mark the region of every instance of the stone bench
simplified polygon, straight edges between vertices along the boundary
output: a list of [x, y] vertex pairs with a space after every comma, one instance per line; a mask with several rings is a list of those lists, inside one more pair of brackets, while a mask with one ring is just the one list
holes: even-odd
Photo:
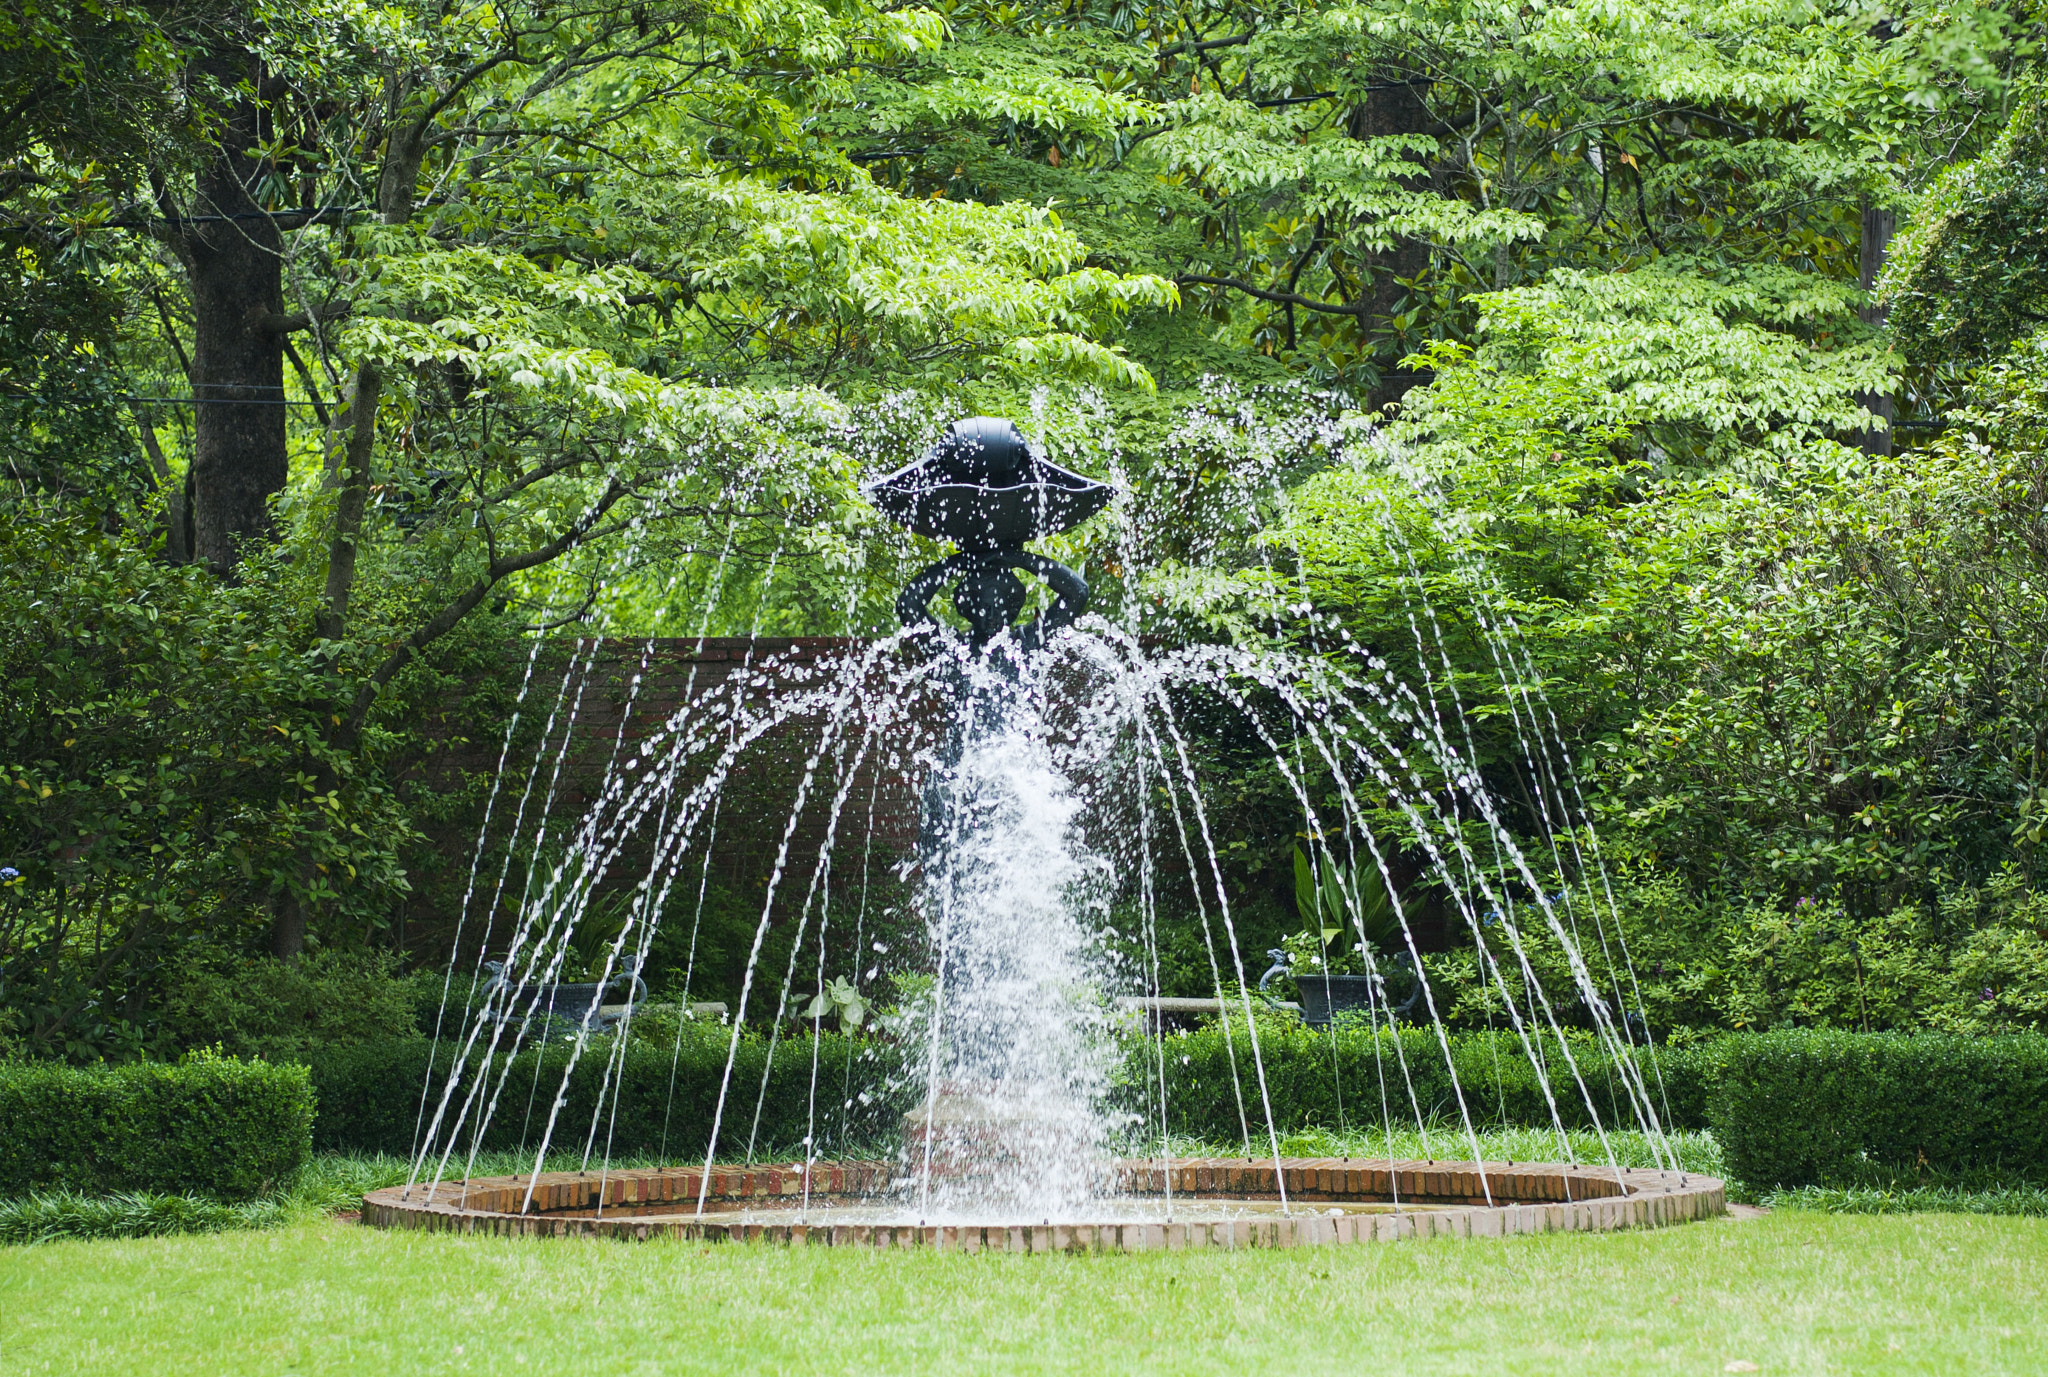
[[[1135, 1021], [1140, 1019], [1155, 1033], [1169, 1027], [1187, 1027], [1208, 1019], [1220, 1019], [1226, 1016], [1242, 1021], [1243, 1003], [1212, 998], [1148, 997], [1127, 996], [1114, 999], [1114, 1009]], [[1255, 1002], [1255, 1007], [1271, 1007], [1298, 1014], [1301, 1008], [1298, 1003], [1266, 999]]]
[[[532, 1020], [541, 1027], [541, 1036], [572, 1035], [587, 1027], [592, 1031], [611, 1031], [627, 1018], [635, 1006], [646, 999], [648, 989], [638, 973], [638, 957], [629, 957], [616, 974], [602, 982], [560, 982], [546, 986], [530, 983], [520, 990], [517, 980], [509, 979], [503, 962], [486, 962], [482, 968], [492, 976], [483, 993], [485, 1018], [498, 1023]], [[605, 995], [621, 986], [627, 987], [628, 999], [622, 1003], [605, 1003]]]

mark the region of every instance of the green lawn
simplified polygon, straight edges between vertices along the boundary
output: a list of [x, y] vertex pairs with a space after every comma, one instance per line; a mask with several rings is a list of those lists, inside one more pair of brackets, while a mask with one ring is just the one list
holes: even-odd
[[2048, 1220], [1954, 1215], [1850, 1216], [1784, 1209], [1758, 1221], [1719, 1221], [1649, 1233], [1421, 1242], [1296, 1252], [1078, 1257], [962, 1256], [701, 1245], [473, 1239], [380, 1232], [319, 1218], [252, 1233], [0, 1248], [0, 1373], [387, 1373], [968, 1372], [1719, 1373], [1744, 1360], [1766, 1373], [2043, 1373], [2048, 1361]]

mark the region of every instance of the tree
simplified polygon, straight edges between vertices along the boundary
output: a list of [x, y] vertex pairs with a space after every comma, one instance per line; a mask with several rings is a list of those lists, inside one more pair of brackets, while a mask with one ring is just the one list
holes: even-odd
[[[1399, 361], [1433, 339], [1470, 340], [1476, 295], [1540, 281], [1555, 268], [1624, 272], [1668, 257], [1721, 277], [1755, 266], [1856, 286], [1863, 205], [1891, 208], [1997, 121], [2005, 73], [2021, 54], [1999, 9], [1911, 6], [1881, 24], [1797, 5], [1558, 8], [1510, 11], [1449, 1], [1422, 6], [1348, 2], [1280, 12], [1245, 4], [1203, 10], [958, 5], [949, 11], [956, 38], [852, 87], [827, 126], [891, 183], [952, 196], [1056, 201], [1104, 266], [1151, 272], [1180, 282], [1192, 309], [1132, 337], [1160, 375], [1253, 371], [1235, 350], [1251, 349], [1372, 403], [1406, 386]], [[1845, 346], [1875, 336], [1846, 322], [1834, 335]], [[1073, 89], [1092, 80], [1101, 94], [1089, 101]]]
[[[32, 155], [71, 174], [23, 201], [48, 222], [89, 211], [88, 232], [147, 227], [126, 267], [135, 294], [121, 342], [178, 356], [198, 397], [191, 458], [197, 555], [263, 589], [271, 650], [312, 670], [277, 681], [313, 738], [290, 734], [302, 789], [331, 808], [285, 807], [251, 863], [270, 890], [272, 950], [293, 956], [342, 902], [328, 857], [360, 828], [386, 837], [394, 823], [347, 783], [379, 758], [379, 716], [395, 683], [482, 607], [528, 607], [541, 624], [588, 609], [562, 590], [618, 564], [612, 548], [654, 525], [701, 531], [812, 520], [851, 500], [853, 475], [835, 431], [844, 406], [815, 385], [847, 369], [943, 380], [990, 370], [1020, 379], [1086, 377], [1143, 387], [1150, 379], [1101, 339], [1134, 307], [1171, 302], [1167, 284], [1079, 267], [1084, 249], [1045, 208], [915, 201], [887, 192], [798, 128], [791, 105], [847, 62], [914, 50], [937, 37], [926, 13], [780, 7], [772, 12], [621, 6], [444, 13], [340, 6], [261, 13], [167, 43], [183, 65], [159, 95], [202, 134], [146, 168], [151, 199], [139, 204], [46, 141]], [[188, 289], [189, 315], [162, 308], [151, 244], [174, 249]], [[53, 861], [42, 920], [52, 923], [81, 878]], [[32, 827], [32, 846], [58, 856], [70, 845]], [[58, 604], [100, 587], [66, 583]], [[315, 427], [286, 415], [319, 406]]]
[[1913, 222], [1898, 244], [1882, 284], [1900, 349], [1914, 364], [1924, 367], [1973, 368], [1985, 365], [2048, 320], [2048, 102], [2037, 82], [2022, 93], [2004, 130], [1983, 157], [1946, 169], [1917, 207]]

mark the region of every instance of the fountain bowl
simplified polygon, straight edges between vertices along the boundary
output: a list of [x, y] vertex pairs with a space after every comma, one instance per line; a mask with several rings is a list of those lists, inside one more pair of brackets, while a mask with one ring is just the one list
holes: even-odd
[[1720, 1216], [1727, 1206], [1722, 1181], [1681, 1172], [1579, 1165], [1337, 1158], [1123, 1160], [1108, 1165], [1109, 1193], [1070, 1213], [1037, 1219], [1022, 1210], [919, 1214], [908, 1167], [879, 1161], [712, 1168], [656, 1168], [543, 1174], [532, 1185], [532, 1207], [524, 1209], [530, 1177], [518, 1176], [388, 1187], [365, 1194], [361, 1221], [370, 1226], [512, 1236], [650, 1238], [981, 1252], [1127, 1252], [1213, 1248], [1323, 1246], [1426, 1237], [1477, 1237], [1654, 1227]]

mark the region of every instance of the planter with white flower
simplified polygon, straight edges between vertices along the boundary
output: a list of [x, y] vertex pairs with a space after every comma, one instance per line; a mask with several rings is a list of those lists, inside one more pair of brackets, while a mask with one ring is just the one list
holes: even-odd
[[1383, 876], [1369, 855], [1342, 867], [1325, 854], [1313, 860], [1298, 847], [1294, 852], [1297, 911], [1310, 926], [1284, 939], [1280, 947], [1267, 952], [1272, 964], [1262, 977], [1258, 988], [1264, 994], [1276, 979], [1290, 979], [1298, 994], [1305, 1023], [1321, 1027], [1342, 1014], [1365, 1014], [1372, 1022], [1408, 1016], [1420, 1000], [1422, 987], [1402, 933], [1400, 901], [1389, 893]]

